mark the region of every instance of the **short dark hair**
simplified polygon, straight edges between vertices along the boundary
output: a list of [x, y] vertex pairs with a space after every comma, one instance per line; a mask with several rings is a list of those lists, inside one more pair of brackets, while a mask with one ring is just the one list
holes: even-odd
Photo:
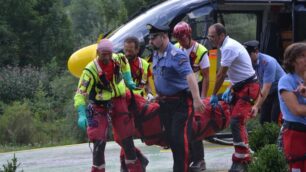
[[295, 71], [293, 64], [296, 59], [304, 52], [306, 51], [306, 42], [297, 42], [299, 43], [294, 43], [288, 46], [285, 51], [284, 54], [284, 60], [283, 65], [285, 69], [286, 70], [290, 73], [294, 73], [294, 69]]
[[214, 27], [217, 34], [217, 35], [221, 35], [223, 32], [226, 36], [227, 34], [226, 30], [223, 24], [219, 23], [216, 23], [211, 26]]
[[140, 46], [139, 39], [137, 37], [133, 36], [129, 36], [125, 38], [124, 43], [134, 43], [135, 44], [135, 48], [137, 48], [137, 50]]

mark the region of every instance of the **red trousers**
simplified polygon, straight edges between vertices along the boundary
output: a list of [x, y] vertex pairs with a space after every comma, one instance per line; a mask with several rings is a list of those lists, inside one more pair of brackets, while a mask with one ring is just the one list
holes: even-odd
[[107, 109], [107, 107], [95, 105], [92, 105], [93, 117], [95, 124], [94, 126], [90, 126], [90, 124], [87, 128], [87, 132], [88, 136], [91, 141], [97, 140], [101, 140], [106, 141], [107, 137], [108, 125], [108, 118], [111, 118], [111, 123], [112, 121], [114, 139], [119, 145], [121, 141], [126, 138], [129, 137], [133, 136], [135, 129], [134, 131], [133, 119], [132, 119], [128, 110], [128, 106], [125, 97], [112, 98], [114, 99], [110, 102], [112, 103], [112, 107], [111, 109]]
[[[284, 150], [286, 158], [289, 161], [290, 171], [294, 171], [294, 169], [298, 170], [299, 168], [300, 172], [306, 172], [306, 132], [292, 130], [287, 128], [284, 128], [283, 133], [283, 138]], [[303, 158], [304, 156], [304, 160]]]
[[235, 91], [234, 94], [234, 101], [231, 107], [231, 121], [230, 125], [233, 136], [233, 139], [235, 151], [232, 157], [233, 162], [244, 163], [249, 163], [251, 159], [250, 154], [248, 142], [248, 136], [246, 128], [246, 123], [249, 118], [250, 118], [252, 105], [252, 101], [256, 100], [259, 94], [260, 88], [259, 84], [256, 82], [252, 82], [254, 83], [249, 83], [244, 85], [241, 89]]

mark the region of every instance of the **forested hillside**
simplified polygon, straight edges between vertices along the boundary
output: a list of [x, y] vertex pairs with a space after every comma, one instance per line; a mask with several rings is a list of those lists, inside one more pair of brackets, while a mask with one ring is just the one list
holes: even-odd
[[6, 151], [17, 146], [42, 146], [81, 142], [86, 141], [85, 133], [82, 132], [77, 128], [76, 121], [77, 114], [73, 108], [73, 97], [77, 84], [78, 79], [73, 77], [67, 70], [67, 60], [72, 53], [80, 48], [96, 42], [100, 34], [106, 33], [117, 27], [128, 20], [136, 11], [143, 7], [157, 1], [151, 0], [135, 0], [131, 1], [125, 0], [44, 0], [0, 0], [0, 45], [0, 147], [0, 151]]

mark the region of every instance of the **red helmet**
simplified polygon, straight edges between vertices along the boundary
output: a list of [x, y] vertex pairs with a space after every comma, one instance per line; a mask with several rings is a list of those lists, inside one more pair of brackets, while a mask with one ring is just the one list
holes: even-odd
[[175, 26], [173, 30], [173, 36], [176, 38], [180, 38], [186, 35], [186, 36], [190, 37], [192, 32], [192, 30], [189, 24], [183, 21], [181, 22], [180, 22], [177, 24]]

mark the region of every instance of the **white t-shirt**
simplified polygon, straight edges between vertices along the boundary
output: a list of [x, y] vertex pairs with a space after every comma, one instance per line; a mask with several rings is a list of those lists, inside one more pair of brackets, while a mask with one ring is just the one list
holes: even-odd
[[229, 36], [226, 36], [220, 49], [221, 51], [221, 66], [224, 67], [228, 67], [227, 75], [228, 75], [230, 81], [233, 85], [239, 82], [247, 79], [254, 75], [255, 75], [255, 70], [253, 69], [251, 59], [248, 53], [244, 47], [244, 46], [235, 40], [230, 38]]
[[[200, 69], [204, 69], [210, 67], [209, 56], [208, 58], [208, 53], [206, 52], [203, 56], [200, 62], [199, 61], [199, 65]], [[194, 48], [194, 47], [197, 43], [195, 44], [189, 48], [187, 49], [183, 48], [183, 51], [186, 52], [187, 56], [189, 57], [191, 52]]]

